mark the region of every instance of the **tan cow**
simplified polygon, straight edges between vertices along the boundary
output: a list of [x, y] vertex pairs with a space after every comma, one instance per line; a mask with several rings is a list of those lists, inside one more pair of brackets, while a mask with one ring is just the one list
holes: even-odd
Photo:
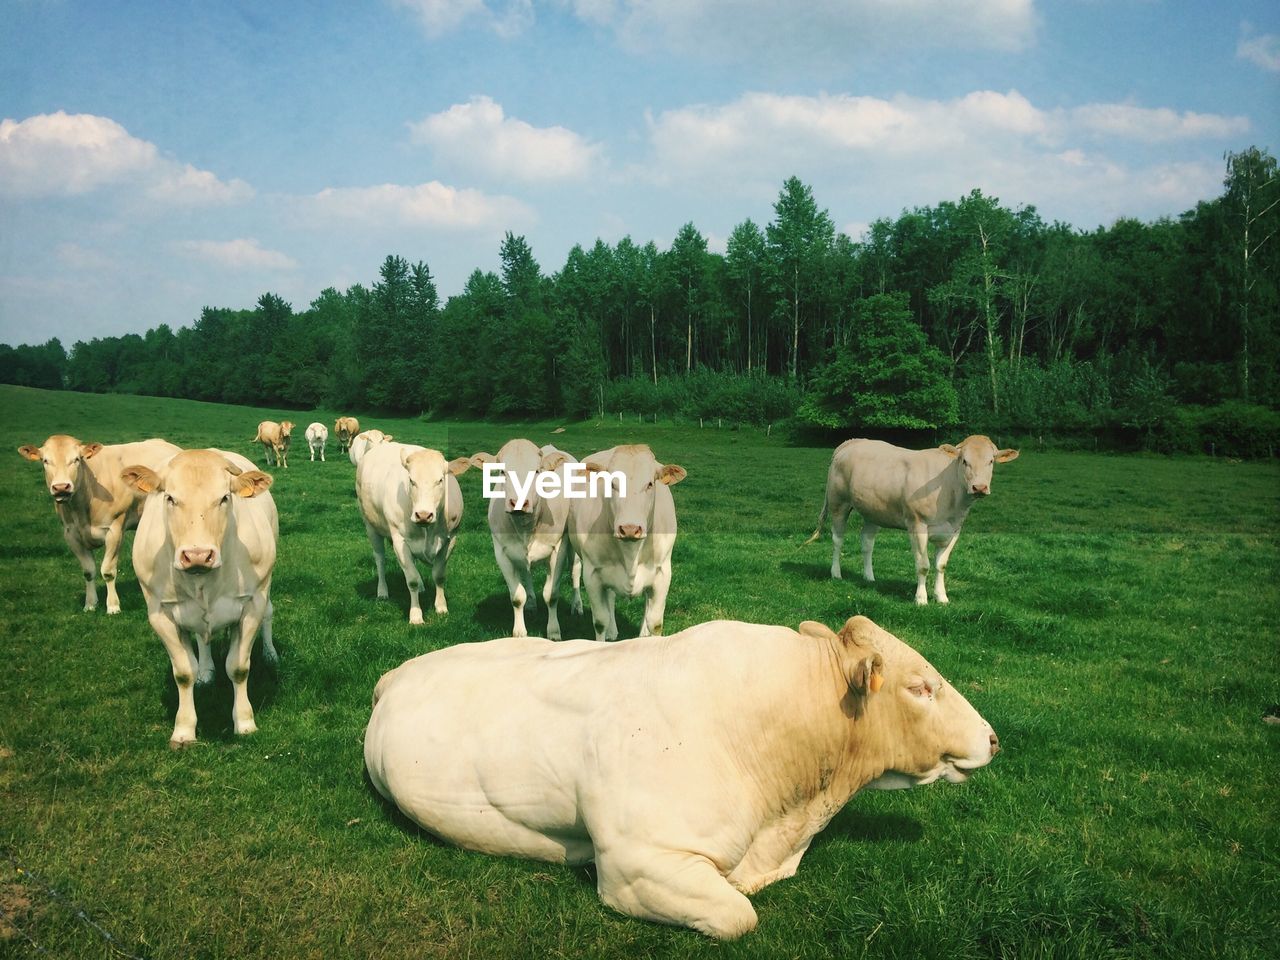
[[267, 465], [282, 466], [287, 469], [287, 454], [291, 439], [291, 431], [295, 424], [291, 421], [285, 420], [278, 423], [273, 421], [262, 421], [258, 426], [257, 434], [252, 442], [263, 443]]
[[213, 634], [229, 627], [233, 631], [225, 667], [234, 687], [233, 726], [236, 735], [252, 734], [257, 728], [246, 688], [252, 645], [260, 626], [265, 658], [277, 660], [272, 640], [270, 588], [278, 541], [278, 515], [269, 490], [273, 479], [239, 454], [213, 449], [181, 451], [157, 471], [139, 464], [124, 468], [123, 480], [149, 499], [136, 535], [133, 565], [147, 602], [149, 622], [168, 652], [178, 690], [178, 706], [170, 746], [176, 749], [196, 740], [196, 713], [192, 685], [213, 679], [210, 645]]
[[926, 579], [930, 568], [928, 545], [931, 540], [936, 546], [934, 595], [938, 603], [949, 603], [945, 585], [945, 569], [968, 512], [976, 500], [989, 495], [994, 464], [1012, 461], [1020, 455], [1017, 449], [999, 449], [988, 437], [974, 434], [955, 446], [946, 443], [935, 449], [908, 450], [878, 440], [852, 439], [836, 448], [829, 470], [825, 497], [816, 529], [806, 544], [819, 538], [825, 518], [830, 515], [833, 546], [831, 577], [841, 579], [841, 550], [846, 524], [853, 509], [863, 517], [862, 546], [865, 580], [874, 581], [872, 558], [875, 536], [881, 527], [908, 531], [916, 562], [917, 584], [914, 601], [922, 606], [927, 603]]
[[[425, 831], [474, 851], [574, 864], [595, 860], [598, 894], [605, 903], [631, 916], [693, 928], [714, 937], [735, 938], [755, 929], [758, 917], [747, 895], [795, 873], [812, 840], [858, 791], [963, 781], [993, 758], [1000, 746], [991, 725], [918, 652], [863, 617], [853, 617], [836, 633], [819, 623], [805, 621], [798, 629], [724, 621], [707, 622], [667, 637], [650, 636], [613, 644], [517, 638], [458, 644], [409, 660], [379, 680], [364, 742], [365, 765], [375, 788]], [[831, 895], [844, 896], [844, 878], [831, 878]]]
[[120, 479], [120, 472], [126, 464], [140, 463], [155, 469], [179, 451], [179, 447], [160, 438], [116, 445], [84, 443], [68, 435], [53, 435], [41, 446], [25, 445], [18, 448], [20, 454], [28, 460], [43, 463], [46, 484], [63, 527], [64, 538], [81, 565], [85, 586], [84, 611], [95, 610], [98, 603], [95, 580], [94, 549], [104, 547], [101, 571], [106, 586], [108, 614], [118, 614], [121, 608], [116, 585], [118, 560], [125, 531], [137, 527], [145, 499]]
[[347, 450], [349, 458], [353, 465], [358, 466], [361, 458], [370, 448], [379, 444], [392, 441], [393, 436], [376, 429], [369, 429], [358, 434], [351, 441]]
[[389, 538], [403, 573], [410, 596], [409, 624], [420, 625], [424, 622], [419, 597], [424, 584], [415, 562], [418, 557], [431, 564], [436, 590], [434, 608], [440, 615], [448, 612], [444, 589], [447, 560], [453, 549], [463, 513], [463, 497], [456, 477], [471, 467], [467, 457], [447, 461], [440, 452], [415, 445], [383, 442], [371, 446], [362, 456], [356, 470], [356, 495], [373, 552], [378, 580], [377, 595], [380, 600], [389, 597], [385, 574], [385, 540]]
[[334, 433], [338, 440], [341, 452], [347, 452], [353, 440], [360, 431], [359, 421], [356, 417], [343, 416], [336, 419], [334, 425]]

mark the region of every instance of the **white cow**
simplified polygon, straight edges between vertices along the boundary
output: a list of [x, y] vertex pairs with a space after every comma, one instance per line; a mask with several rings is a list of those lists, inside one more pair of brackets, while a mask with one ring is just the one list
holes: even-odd
[[[588, 478], [596, 488], [593, 496], [571, 501], [569, 532], [572, 548], [581, 559], [585, 586], [590, 600], [596, 640], [615, 640], [618, 636], [615, 612], [615, 595], [645, 596], [645, 610], [640, 635], [661, 634], [672, 570], [671, 557], [677, 533], [675, 508], [670, 488], [688, 475], [680, 465], [659, 463], [647, 445], [623, 445], [593, 454], [584, 461]], [[608, 489], [593, 476], [608, 480]]]
[[305, 435], [310, 451], [310, 458], [313, 463], [316, 458], [316, 453], [319, 452], [321, 461], [325, 463], [325, 449], [328, 437], [328, 429], [323, 423], [313, 422], [306, 428]]
[[733, 938], [753, 930], [758, 918], [746, 895], [794, 874], [811, 841], [859, 789], [908, 787], [946, 780], [957, 784], [990, 761], [1000, 746], [991, 725], [919, 653], [863, 617], [853, 617], [838, 634], [813, 621], [792, 628], [723, 621], [702, 624], [668, 637], [639, 638], [615, 644], [511, 638], [451, 646], [408, 661], [379, 680], [364, 743], [365, 766], [376, 789], [416, 823], [440, 838], [477, 851], [573, 864], [595, 860], [598, 894], [607, 905], [636, 917], [693, 928], [714, 937]]
[[848, 517], [854, 509], [863, 517], [862, 544], [865, 580], [874, 581], [872, 559], [875, 536], [881, 527], [908, 530], [916, 562], [917, 581], [915, 603], [927, 604], [926, 580], [929, 568], [928, 542], [936, 545], [934, 596], [938, 603], [949, 603], [945, 585], [945, 570], [967, 514], [977, 499], [989, 495], [994, 463], [1010, 462], [1020, 455], [1017, 449], [1000, 449], [986, 436], [973, 435], [956, 446], [946, 444], [934, 449], [908, 450], [878, 440], [850, 439], [835, 450], [829, 470], [825, 497], [816, 529], [806, 544], [819, 538], [825, 518], [830, 514], [833, 546], [831, 577], [841, 579], [841, 549]]
[[252, 644], [260, 626], [264, 654], [270, 662], [278, 659], [272, 641], [270, 588], [278, 541], [278, 516], [269, 488], [273, 480], [240, 454], [214, 449], [182, 451], [157, 471], [142, 465], [126, 466], [121, 477], [134, 489], [149, 496], [135, 539], [132, 562], [148, 606], [148, 620], [168, 651], [178, 692], [178, 706], [170, 746], [177, 749], [196, 739], [196, 713], [192, 684], [213, 679], [210, 645], [214, 633], [230, 627], [233, 632], [225, 666], [234, 688], [233, 727], [238, 736], [257, 730], [247, 690]]
[[379, 444], [393, 440], [393, 436], [376, 429], [370, 429], [360, 433], [353, 438], [348, 447], [348, 455], [352, 464], [358, 467], [360, 460], [368, 449]]
[[116, 584], [119, 556], [125, 532], [138, 526], [145, 499], [121, 480], [120, 473], [125, 465], [137, 463], [156, 469], [181, 449], [161, 438], [116, 445], [85, 443], [66, 435], [53, 435], [42, 446], [26, 445], [19, 447], [19, 452], [25, 459], [43, 463], [46, 485], [53, 500], [55, 512], [62, 524], [64, 538], [81, 565], [85, 585], [84, 611], [96, 610], [98, 602], [95, 580], [94, 549], [104, 547], [101, 571], [106, 587], [108, 614], [118, 614], [121, 609]]
[[424, 622], [419, 600], [423, 582], [415, 563], [416, 557], [431, 564], [436, 591], [434, 608], [440, 615], [448, 612], [444, 589], [447, 563], [463, 513], [463, 497], [456, 477], [471, 466], [467, 457], [447, 461], [440, 452], [413, 445], [384, 442], [371, 445], [360, 458], [356, 473], [357, 498], [375, 560], [378, 580], [377, 595], [382, 600], [389, 596], [385, 575], [385, 538], [389, 538], [402, 570], [410, 596], [409, 623], [419, 625]]
[[[498, 463], [522, 485], [528, 483], [528, 489], [523, 498], [518, 496], [515, 483], [504, 483], [505, 496], [489, 499], [488, 519], [496, 559], [507, 585], [514, 613], [513, 636], [526, 636], [525, 612], [526, 602], [536, 609], [536, 596], [532, 576], [533, 565], [546, 560], [549, 570], [542, 595], [548, 611], [547, 637], [556, 641], [561, 638], [558, 610], [559, 587], [566, 564], [576, 559], [566, 533], [570, 501], [563, 496], [540, 497], [535, 487], [538, 474], [554, 473], [559, 476], [562, 486], [565, 480], [565, 464], [578, 462], [569, 454], [549, 445], [540, 449], [527, 439], [512, 439], [502, 446], [496, 456], [482, 451], [470, 458], [471, 465], [482, 469], [485, 463]], [[578, 578], [574, 577], [573, 613], [581, 613], [582, 604]], [[574, 569], [580, 572], [580, 565], [573, 563]]]

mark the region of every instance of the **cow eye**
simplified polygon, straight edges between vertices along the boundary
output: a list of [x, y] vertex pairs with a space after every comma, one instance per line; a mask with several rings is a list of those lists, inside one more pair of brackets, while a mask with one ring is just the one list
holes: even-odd
[[920, 698], [927, 697], [931, 697], [933, 692], [930, 684], [923, 679], [919, 679], [910, 684], [908, 688], [913, 695]]
[[220, 502], [223, 506], [224, 505], [230, 502], [230, 493], [228, 493], [223, 495]]
[[175, 499], [170, 495], [166, 493], [165, 498], [166, 503], [171, 506], [175, 505]]
[[436, 481], [436, 485], [438, 486], [443, 484], [444, 482], [444, 478], [442, 477]]
[[645, 489], [648, 490], [653, 489], [655, 485], [655, 481], [651, 480], [647, 484]]

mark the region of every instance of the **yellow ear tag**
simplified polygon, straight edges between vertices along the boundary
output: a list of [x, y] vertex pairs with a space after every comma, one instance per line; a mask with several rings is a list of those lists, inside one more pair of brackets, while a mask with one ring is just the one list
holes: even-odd
[[871, 692], [878, 692], [881, 688], [883, 684], [883, 678], [882, 674], [872, 672], [869, 683], [869, 688]]

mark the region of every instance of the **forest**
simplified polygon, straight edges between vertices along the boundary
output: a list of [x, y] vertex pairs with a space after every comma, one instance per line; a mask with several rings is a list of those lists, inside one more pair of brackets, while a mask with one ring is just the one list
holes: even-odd
[[682, 226], [668, 249], [630, 239], [573, 247], [558, 271], [545, 271], [525, 238], [508, 232], [500, 245], [500, 272], [474, 270], [462, 292], [441, 303], [428, 263], [388, 255], [371, 285], [322, 290], [303, 310], [266, 291], [251, 310], [215, 306], [139, 334], [0, 348], [0, 382], [92, 392], [119, 392], [269, 406], [495, 418], [637, 414], [761, 424], [779, 422], [838, 431], [980, 432], [1052, 442], [1269, 457], [1280, 443], [1280, 182], [1274, 156], [1253, 147], [1226, 155], [1222, 194], [1179, 215], [1148, 223], [1128, 218], [1090, 231], [1044, 221], [1033, 207], [1010, 207], [980, 192], [876, 220], [857, 242], [838, 231], [807, 185], [794, 176], [783, 183], [767, 225], [744, 219], [719, 255], [693, 222]]

